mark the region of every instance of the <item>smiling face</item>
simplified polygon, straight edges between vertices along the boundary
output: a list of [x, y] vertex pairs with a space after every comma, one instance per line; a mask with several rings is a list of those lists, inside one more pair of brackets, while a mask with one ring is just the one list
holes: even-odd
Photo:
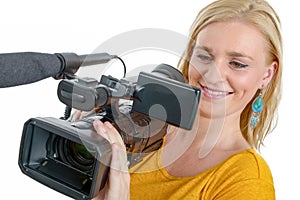
[[239, 117], [245, 107], [251, 100], [258, 90], [267, 86], [273, 75], [276, 68], [276, 63], [267, 63], [267, 49], [265, 40], [262, 34], [253, 26], [237, 21], [229, 21], [225, 22], [216, 22], [207, 26], [199, 32], [191, 58], [189, 69], [189, 83], [194, 86], [200, 88], [202, 92], [200, 104], [200, 112], [202, 116], [206, 116], [210, 118], [218, 117], [222, 117], [234, 114]]

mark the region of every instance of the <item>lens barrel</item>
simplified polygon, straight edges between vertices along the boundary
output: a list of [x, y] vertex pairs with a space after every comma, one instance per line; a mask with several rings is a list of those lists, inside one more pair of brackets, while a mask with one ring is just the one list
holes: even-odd
[[91, 150], [88, 150], [83, 144], [79, 144], [61, 137], [56, 137], [53, 144], [54, 155], [56, 155], [56, 159], [57, 159], [63, 162], [68, 165], [72, 166], [72, 167], [80, 170], [87, 173], [92, 171], [94, 166], [95, 159], [93, 155], [95, 151]]

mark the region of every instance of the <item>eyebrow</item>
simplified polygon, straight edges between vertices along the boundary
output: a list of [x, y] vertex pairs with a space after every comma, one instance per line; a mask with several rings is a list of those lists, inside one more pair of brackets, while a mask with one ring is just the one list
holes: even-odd
[[251, 59], [249, 60], [254, 60], [252, 57], [238, 52], [229, 52], [228, 55], [232, 57], [243, 57]]
[[211, 53], [213, 50], [211, 48], [204, 46], [197, 46], [194, 48], [198, 49], [206, 51], [206, 52]]
[[[254, 60], [252, 57], [245, 54], [238, 52], [234, 52], [235, 51], [231, 52], [228, 52], [227, 55], [233, 57], [243, 57], [248, 58], [252, 60]], [[211, 53], [213, 52], [212, 48], [210, 48], [206, 46], [197, 46], [194, 48], [206, 51], [207, 53]]]

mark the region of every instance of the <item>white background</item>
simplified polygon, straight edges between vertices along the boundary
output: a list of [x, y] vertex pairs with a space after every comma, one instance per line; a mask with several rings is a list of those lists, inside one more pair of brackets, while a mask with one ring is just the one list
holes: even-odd
[[[105, 41], [118, 34], [140, 28], [161, 28], [174, 31], [187, 35], [190, 26], [199, 10], [210, 1], [206, 0], [175, 1], [167, 0], [137, 1], [118, 1], [114, 0], [108, 1], [93, 0], [79, 1], [65, 1], [61, 0], [43, 1], [33, 0], [21, 1], [12, 0], [0, 2], [0, 53], [31, 51], [48, 53], [63, 52], [74, 52], [78, 54], [85, 54], [90, 53]], [[281, 17], [284, 40], [285, 55], [284, 62], [283, 87], [284, 91], [279, 113], [279, 123], [277, 128], [266, 140], [266, 146], [262, 150], [262, 154], [269, 164], [273, 173], [277, 195], [277, 199], [300, 199], [298, 179], [300, 179], [299, 145], [300, 133], [298, 129], [299, 121], [299, 72], [299, 32], [296, 28], [299, 23], [300, 13], [294, 2], [271, 0], [270, 1]], [[20, 139], [24, 122], [31, 117], [45, 116], [60, 117], [63, 113], [64, 105], [57, 100], [56, 91], [58, 81], [51, 78], [33, 84], [4, 89], [0, 89], [1, 104], [0, 127], [0, 186], [1, 196], [13, 199], [70, 199], [38, 183], [22, 174], [18, 166], [18, 156]], [[138, 55], [129, 59], [141, 59]], [[151, 57], [143, 64], [149, 64]]]

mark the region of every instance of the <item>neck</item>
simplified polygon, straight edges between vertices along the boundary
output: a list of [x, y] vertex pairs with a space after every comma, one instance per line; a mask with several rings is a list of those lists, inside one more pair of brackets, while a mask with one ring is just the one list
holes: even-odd
[[224, 151], [228, 151], [236, 149], [239, 145], [245, 145], [245, 141], [243, 137], [241, 132], [240, 127], [239, 115], [234, 114], [223, 117], [218, 118], [210, 119], [212, 118], [199, 117], [199, 126], [196, 131], [197, 133], [193, 144], [194, 148], [199, 149], [199, 157], [202, 158], [206, 156], [214, 149]]
[[211, 118], [198, 116], [195, 120], [192, 130], [188, 131], [180, 129], [173, 129], [168, 135], [166, 139], [166, 147], [168, 146], [172, 150], [172, 155], [176, 156], [181, 155], [187, 150], [191, 150], [191, 152], [199, 152], [199, 158], [203, 158], [207, 156], [212, 150], [229, 151], [234, 151], [239, 148], [244, 149], [249, 147], [247, 143], [243, 137], [240, 130], [239, 119], [239, 115], [237, 114], [229, 115], [224, 118]]

